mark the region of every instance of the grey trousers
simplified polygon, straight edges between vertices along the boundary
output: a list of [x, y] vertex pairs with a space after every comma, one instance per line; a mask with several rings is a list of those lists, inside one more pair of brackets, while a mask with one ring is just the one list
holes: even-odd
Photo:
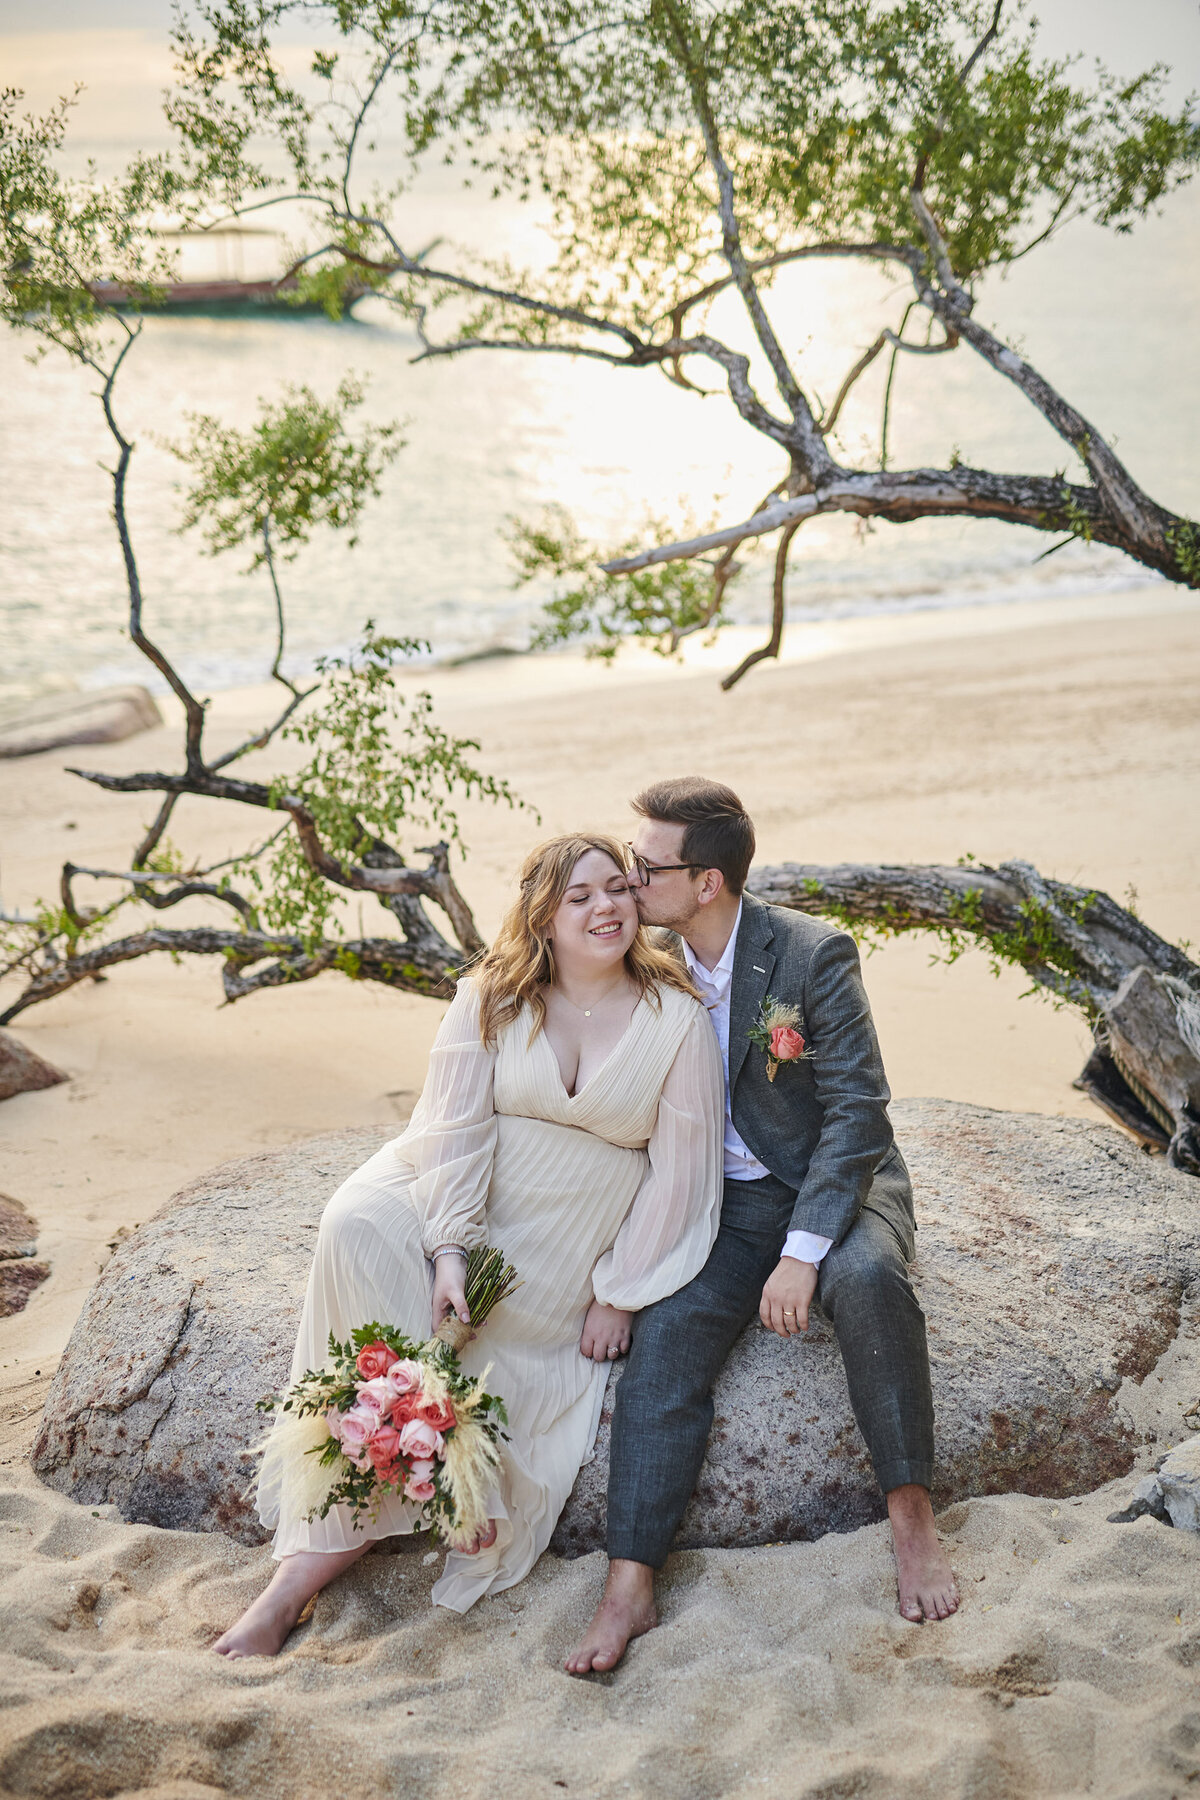
[[[713, 1417], [712, 1387], [736, 1339], [757, 1313], [764, 1283], [778, 1262], [796, 1194], [771, 1176], [756, 1182], [726, 1181], [718, 1239], [703, 1270], [685, 1287], [635, 1316], [628, 1365], [616, 1388], [608, 1492], [607, 1550], [610, 1555], [661, 1568], [700, 1473]], [[913, 1220], [887, 1196], [875, 1207], [865, 1206], [851, 1230], [821, 1262], [816, 1300], [833, 1325], [845, 1364], [852, 1407], [883, 1492], [907, 1483], [932, 1485], [933, 1414], [924, 1318], [906, 1272], [913, 1250]]]

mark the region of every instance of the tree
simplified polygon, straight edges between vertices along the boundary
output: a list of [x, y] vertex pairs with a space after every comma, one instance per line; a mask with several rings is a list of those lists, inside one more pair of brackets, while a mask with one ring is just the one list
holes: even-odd
[[[1057, 517], [1197, 585], [1187, 525], [1148, 502], [1097, 437], [1081, 440], [1091, 486], [974, 471], [844, 471], [825, 448], [840, 401], [819, 420], [782, 358], [762, 297], [763, 278], [803, 254], [885, 256], [910, 267], [920, 303], [945, 326], [945, 348], [968, 342], [1054, 416], [1063, 405], [1024, 362], [972, 324], [967, 272], [1013, 260], [1019, 227], [1056, 192], [1052, 230], [1076, 201], [1117, 226], [1149, 206], [1194, 157], [1194, 124], [1153, 112], [1146, 81], [1086, 99], [1010, 47], [1000, 83], [968, 107], [972, 69], [998, 42], [1000, 10], [969, 57], [949, 57], [972, 9], [929, 0], [894, 9], [816, 3], [800, 17], [768, 7], [710, 15], [704, 38], [677, 36], [696, 16], [675, 6], [548, 18], [436, 8], [424, 15], [340, 0], [339, 28], [368, 44], [365, 78], [341, 96], [330, 141], [314, 146], [317, 107], [281, 78], [268, 30], [296, 6], [235, 0], [205, 10], [215, 41], [179, 40], [188, 82], [173, 108], [191, 150], [186, 170], [140, 164], [125, 186], [68, 188], [52, 172], [62, 115], [16, 127], [10, 105], [0, 142], [6, 317], [95, 368], [118, 453], [113, 502], [130, 584], [131, 634], [180, 696], [186, 721], [184, 769], [119, 777], [75, 771], [102, 787], [162, 794], [161, 810], [123, 873], [63, 869], [61, 908], [44, 908], [2, 970], [29, 978], [4, 1020], [115, 963], [159, 949], [221, 955], [228, 998], [312, 976], [330, 968], [433, 994], [481, 943], [441, 843], [413, 870], [389, 840], [421, 808], [452, 832], [451, 796], [463, 790], [514, 803], [509, 790], [469, 762], [476, 745], [440, 734], [423, 699], [406, 715], [407, 751], [394, 745], [392, 664], [410, 645], [368, 633], [357, 657], [327, 662], [325, 702], [306, 717], [293, 687], [281, 718], [219, 759], [203, 752], [204, 708], [142, 631], [140, 589], [123, 507], [131, 447], [112, 413], [112, 382], [141, 325], [103, 313], [87, 285], [116, 268], [127, 286], [151, 294], [161, 271], [143, 236], [147, 204], [208, 205], [218, 186], [235, 207], [273, 203], [270, 176], [250, 160], [251, 138], [264, 123], [284, 142], [298, 186], [335, 230], [303, 270], [335, 302], [346, 271], [365, 263], [424, 333], [426, 356], [488, 346], [596, 356], [620, 366], [655, 364], [686, 387], [685, 360], [704, 357], [722, 369], [737, 410], [781, 446], [785, 514], [639, 555], [644, 581], [590, 589], [596, 629], [681, 635], [715, 620], [738, 541], [777, 528], [776, 635], [781, 619], [786, 542], [813, 511], [839, 507], [894, 520], [953, 510], [1052, 528]], [[1080, 1082], [1145, 1143], [1200, 1173], [1200, 967], [1105, 895], [1069, 887], [1016, 863], [1000, 868], [781, 868], [754, 871], [752, 891], [871, 933], [931, 930], [954, 956], [973, 938], [1089, 1019], [1097, 1044]], [[561, 223], [558, 262], [522, 288], [435, 268], [403, 252], [378, 195], [374, 212], [356, 206], [349, 188], [366, 120], [389, 78], [399, 82], [411, 149], [426, 150], [456, 120], [483, 128], [507, 107], [522, 133], [479, 149], [501, 179], [545, 178]], [[242, 435], [202, 419], [185, 457], [197, 472], [188, 514], [216, 550], [252, 544], [274, 587], [279, 633], [274, 669], [282, 680], [283, 614], [272, 546], [318, 521], [351, 525], [384, 445], [339, 440], [348, 392], [336, 420], [303, 390]], [[183, 871], [163, 842], [171, 811], [184, 792], [285, 814], [282, 831], [228, 868]], [[147, 931], [94, 943], [116, 906], [90, 914], [75, 904], [74, 878], [101, 872], [129, 887], [122, 901], [167, 908], [192, 895], [237, 911], [239, 930]], [[786, 405], [773, 413], [756, 396], [747, 352], [682, 330], [689, 313], [733, 286]], [[303, 771], [268, 784], [236, 779], [226, 767], [283, 730], [312, 750]], [[398, 921], [403, 937], [349, 940], [338, 934], [338, 894], [373, 891]], [[556, 555], [593, 581], [587, 550], [563, 521], [518, 541], [527, 568]], [[876, 233], [869, 242], [785, 243], [818, 217]], [[476, 308], [442, 343], [427, 330], [439, 291]], [[1011, 127], [1000, 169], [972, 176], [985, 125]], [[735, 171], [761, 208], [752, 234], [732, 207]], [[807, 105], [816, 125], [787, 155], [787, 120]], [[690, 565], [710, 547], [718, 551], [706, 600]], [[451, 922], [456, 946], [434, 929], [421, 904], [432, 899]], [[333, 53], [322, 53], [314, 71], [323, 84], [342, 81]], [[909, 89], [929, 103], [902, 128], [898, 110]], [[1019, 124], [1050, 131], [1029, 163]], [[737, 129], [729, 143], [730, 71], [739, 71]], [[904, 159], [919, 141], [917, 178], [903, 186]], [[915, 218], [926, 244], [897, 241]], [[103, 328], [117, 335], [107, 363], [98, 347]]]
[[[738, 545], [776, 538], [771, 636], [723, 685], [780, 648], [790, 546], [806, 519], [836, 511], [898, 524], [924, 517], [986, 518], [1111, 545], [1181, 584], [1200, 587], [1200, 527], [1146, 495], [1100, 432], [1019, 353], [976, 317], [980, 286], [1081, 216], [1123, 233], [1196, 169], [1200, 129], [1194, 105], [1164, 110], [1161, 67], [1122, 82], [1102, 71], [1082, 82], [1065, 62], [1037, 60], [1032, 22], [1003, 0], [726, 0], [555, 0], [538, 7], [366, 0], [199, 0], [199, 31], [179, 30], [180, 88], [170, 108], [198, 178], [220, 187], [234, 212], [293, 199], [309, 204], [321, 239], [296, 265], [305, 280], [333, 285], [357, 267], [417, 323], [424, 358], [487, 350], [591, 357], [615, 369], [654, 366], [686, 389], [703, 363], [717, 369], [739, 417], [778, 448], [779, 483], [739, 521], [598, 559], [563, 520], [524, 530], [518, 545], [523, 575], [549, 572], [565, 579], [543, 635], [597, 637], [603, 650], [631, 632], [673, 649], [683, 635], [718, 622]], [[899, 361], [963, 351], [976, 355], [1051, 425], [1086, 478], [968, 468], [891, 468], [888, 409]], [[450, 268], [405, 248], [396, 214], [407, 174], [366, 196], [356, 184], [375, 113], [391, 99], [413, 164], [431, 152], [467, 157], [494, 192], [542, 193], [551, 211], [549, 263], [535, 272], [471, 260]], [[827, 407], [807, 391], [767, 300], [784, 267], [811, 258], [850, 258], [899, 270], [911, 284], [909, 301], [855, 362]], [[877, 459], [870, 468], [840, 460], [835, 427], [854, 382], [885, 352], [889, 369]], [[290, 14], [325, 20], [331, 45], [315, 57], [310, 85], [285, 79], [272, 37]], [[713, 300], [736, 294], [744, 330], [736, 343], [705, 329]], [[688, 562], [707, 563], [704, 599]], [[287, 176], [268, 172], [282, 151]]]
[[[118, 376], [146, 323], [95, 298], [98, 283], [113, 282], [150, 305], [171, 273], [154, 222], [195, 202], [198, 194], [165, 159], [139, 159], [119, 182], [66, 181], [56, 168], [69, 102], [41, 120], [17, 116], [18, 95], [0, 102], [0, 307], [10, 327], [32, 337], [37, 352], [59, 348], [100, 379], [99, 399], [117, 454], [112, 470], [113, 516], [128, 585], [130, 638], [179, 698], [185, 716], [182, 768], [120, 776], [80, 769], [70, 771], [103, 790], [157, 794], [161, 803], [122, 871], [63, 865], [58, 903], [41, 902], [33, 917], [0, 920], [0, 976], [21, 976], [26, 986], [0, 1016], [1, 1023], [118, 963], [156, 952], [218, 956], [227, 1000], [336, 969], [421, 993], [447, 993], [456, 969], [483, 946], [469, 907], [450, 874], [450, 851], [459, 834], [454, 802], [462, 794], [521, 805], [506, 783], [476, 766], [477, 742], [448, 735], [435, 721], [428, 693], [407, 699], [396, 686], [396, 667], [424, 645], [367, 628], [355, 652], [319, 662], [320, 683], [303, 688], [284, 673], [285, 611], [277, 567], [320, 526], [351, 532], [399, 444], [390, 425], [350, 434], [347, 415], [362, 401], [362, 387], [348, 379], [327, 402], [303, 387], [268, 405], [247, 434], [200, 414], [178, 454], [193, 472], [182, 528], [201, 528], [213, 553], [252, 546], [249, 573], [265, 568], [276, 608], [276, 645], [271, 674], [288, 693], [281, 711], [250, 738], [215, 757], [205, 745], [205, 706], [145, 629], [143, 595], [127, 509], [128, 476], [135, 446], [120, 427], [115, 394]], [[187, 865], [165, 834], [183, 794], [233, 802], [283, 818], [283, 824], [254, 849], [209, 868]], [[143, 926], [114, 937], [114, 922], [134, 907], [159, 912], [195, 898], [236, 915], [236, 929]], [[298, 772], [268, 782], [242, 779], [230, 767], [278, 737], [294, 739], [310, 753]], [[399, 927], [399, 936], [348, 937], [341, 900], [350, 893], [373, 893]], [[440, 834], [425, 868], [411, 868], [393, 840], [415, 828]], [[119, 898], [98, 908], [75, 897], [80, 877], [119, 883]], [[456, 941], [445, 938], [425, 912], [426, 901], [442, 909]]]

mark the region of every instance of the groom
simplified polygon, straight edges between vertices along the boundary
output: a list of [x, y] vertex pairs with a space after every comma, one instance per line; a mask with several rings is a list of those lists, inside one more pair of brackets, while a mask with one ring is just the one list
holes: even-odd
[[[753, 826], [736, 795], [720, 783], [692, 777], [657, 783], [635, 799], [635, 891], [642, 922], [678, 932], [688, 970], [709, 1009], [727, 1070], [723, 1202], [719, 1234], [706, 1266], [687, 1286], [635, 1316], [629, 1365], [616, 1391], [608, 1497], [609, 1576], [601, 1605], [566, 1668], [576, 1674], [613, 1669], [630, 1640], [657, 1624], [653, 1586], [699, 1476], [713, 1415], [712, 1387], [738, 1336], [755, 1315], [782, 1337], [806, 1330], [814, 1299], [832, 1322], [845, 1364], [852, 1406], [886, 1497], [897, 1566], [900, 1612], [914, 1622], [945, 1619], [959, 1605], [953, 1575], [936, 1535], [929, 1494], [933, 1457], [933, 1419], [924, 1320], [907, 1275], [915, 1228], [909, 1179], [886, 1112], [889, 1095], [853, 938], [813, 916], [765, 904], [742, 892], [756, 845]], [[747, 1037], [767, 997], [797, 1008], [813, 1059], [781, 1063], [771, 1083], [764, 1052]]]

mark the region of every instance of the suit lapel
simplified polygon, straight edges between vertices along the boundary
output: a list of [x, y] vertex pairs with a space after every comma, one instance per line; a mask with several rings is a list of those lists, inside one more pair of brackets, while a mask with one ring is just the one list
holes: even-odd
[[773, 940], [774, 930], [769, 907], [752, 896], [744, 895], [742, 916], [737, 939], [731, 985], [729, 1044], [729, 1083], [731, 1096], [749, 1045], [747, 1034], [756, 1021], [761, 1003], [767, 995], [776, 959], [769, 947]]

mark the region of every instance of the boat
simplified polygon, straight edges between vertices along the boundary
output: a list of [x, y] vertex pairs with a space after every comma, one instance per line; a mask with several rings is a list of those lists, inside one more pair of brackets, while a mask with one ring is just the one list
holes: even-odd
[[[148, 301], [129, 285], [113, 281], [89, 282], [88, 290], [99, 303], [123, 311], [164, 311], [179, 315], [219, 317], [311, 315], [326, 310], [319, 299], [300, 296], [300, 284], [296, 274], [246, 276], [243, 266], [245, 246], [252, 239], [279, 240], [283, 234], [269, 229], [234, 225], [195, 229], [160, 228], [153, 235], [179, 242], [182, 278], [163, 285], [154, 301]], [[350, 281], [344, 289], [342, 307], [347, 313], [371, 288], [369, 283]], [[214, 250], [217, 269], [206, 271], [185, 265], [213, 261]], [[196, 251], [203, 245], [204, 254], [197, 258]], [[270, 257], [277, 268], [281, 258]]]
[[[174, 314], [199, 316], [300, 315], [324, 312], [323, 303], [309, 298], [295, 299], [300, 284], [294, 275], [283, 279], [250, 281], [233, 279], [173, 282], [160, 290], [161, 298], [150, 301], [136, 295], [124, 284], [113, 282], [89, 282], [88, 290], [99, 303], [124, 311], [168, 311]], [[344, 291], [342, 306], [346, 312], [371, 289], [366, 284], [350, 283]]]

